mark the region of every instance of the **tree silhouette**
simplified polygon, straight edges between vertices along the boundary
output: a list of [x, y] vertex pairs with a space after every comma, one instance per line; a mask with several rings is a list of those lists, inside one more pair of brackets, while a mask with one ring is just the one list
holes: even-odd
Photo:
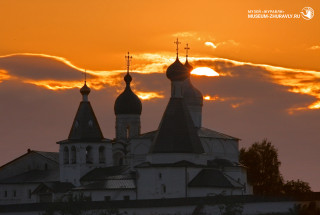
[[309, 184], [309, 183], [302, 181], [298, 179], [299, 180], [291, 180], [286, 182], [283, 187], [283, 190], [286, 195], [295, 196], [293, 195], [298, 195], [306, 193], [310, 193], [312, 192], [310, 187]]
[[280, 173], [279, 168], [281, 163], [278, 159], [278, 153], [276, 148], [265, 138], [262, 142], [255, 142], [252, 146], [247, 149], [242, 148], [240, 151], [240, 162], [248, 168], [247, 173], [248, 181], [253, 187], [253, 193], [256, 195], [272, 195], [272, 196], [281, 194], [282, 189], [283, 185], [283, 179]]

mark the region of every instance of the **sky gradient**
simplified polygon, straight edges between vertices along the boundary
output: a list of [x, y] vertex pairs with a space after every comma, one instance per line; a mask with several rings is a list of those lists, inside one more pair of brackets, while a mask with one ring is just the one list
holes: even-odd
[[[278, 148], [284, 180], [299, 179], [309, 182], [313, 190], [320, 191], [320, 169], [319, 165], [320, 137], [319, 127], [320, 111], [320, 2], [315, 0], [306, 0], [260, 1], [250, 0], [238, 1], [234, 0], [220, 1], [152, 1], [148, 0], [132, 1], [115, 1], [97, 0], [93, 1], [73, 0], [68, 1], [12, 0], [1, 0], [0, 5], [1, 20], [0, 47], [0, 97], [2, 101], [0, 105], [0, 166], [26, 152], [28, 148], [35, 150], [58, 151], [56, 142], [67, 138], [75, 114], [81, 98], [79, 89], [83, 84], [83, 71], [87, 69], [88, 83], [92, 90], [89, 97], [105, 137], [113, 140], [114, 136], [115, 117], [113, 111], [114, 101], [124, 88], [123, 76], [126, 68], [125, 55], [129, 50], [132, 55], [132, 88], [143, 101], [142, 120], [142, 131], [145, 132], [157, 129], [170, 95], [170, 82], [164, 74], [166, 68], [175, 60], [175, 47], [173, 42], [178, 36], [181, 43], [179, 56], [183, 63], [185, 59], [185, 43], [190, 45], [189, 60], [194, 67], [207, 67], [217, 72], [220, 76], [192, 75], [192, 81], [205, 97], [203, 112], [203, 126], [240, 138], [240, 147], [249, 147], [252, 143], [267, 138]], [[248, 10], [282, 10], [288, 14], [300, 14], [303, 7], [312, 7], [315, 15], [311, 20], [300, 19], [248, 19]]]

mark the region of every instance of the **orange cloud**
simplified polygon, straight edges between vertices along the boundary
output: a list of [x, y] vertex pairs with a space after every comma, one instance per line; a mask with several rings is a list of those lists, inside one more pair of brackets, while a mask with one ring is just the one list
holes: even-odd
[[215, 49], [217, 48], [217, 45], [213, 44], [215, 43], [209, 42], [205, 42], [205, 45], [211, 47]]
[[209, 95], [205, 95], [204, 97], [203, 95], [203, 99], [207, 101], [217, 101], [221, 102], [230, 101], [235, 101], [229, 105], [235, 109], [240, 107], [241, 106], [252, 103], [253, 102], [249, 99], [243, 98], [229, 97], [223, 98], [217, 95], [211, 96]]
[[[84, 81], [83, 80], [79, 81], [66, 81], [46, 80], [34, 80], [26, 79], [28, 80], [23, 80], [24, 83], [27, 83], [46, 88], [46, 89], [53, 90], [64, 90], [76, 88], [80, 88], [84, 85]], [[97, 90], [99, 90], [105, 87], [105, 85], [123, 87], [123, 84], [119, 82], [123, 82], [123, 77], [117, 76], [112, 76], [107, 79], [95, 78], [94, 78], [87, 80], [87, 83], [90, 88]]]
[[0, 83], [4, 81], [5, 80], [10, 80], [8, 79], [12, 78], [8, 73], [6, 70], [1, 70], [0, 68]]
[[160, 93], [163, 93], [161, 92], [149, 92], [135, 91], [135, 92], [140, 99], [144, 100], [148, 100], [155, 99], [164, 98], [164, 95]]
[[312, 46], [308, 49], [315, 50], [319, 50], [320, 48], [320, 46], [319, 45], [316, 45]]
[[[288, 91], [299, 94], [303, 94], [312, 96], [317, 100], [311, 104], [307, 104], [302, 107], [296, 107], [287, 111], [291, 112], [299, 110], [316, 109], [320, 109], [320, 72], [318, 71], [295, 69], [269, 65], [263, 64], [256, 64], [249, 62], [242, 62], [223, 58], [201, 57], [189, 57], [189, 61], [195, 68], [192, 72], [192, 74], [211, 76], [219, 75], [233, 77], [237, 73], [227, 68], [249, 66], [256, 68], [262, 72], [268, 72], [268, 77], [276, 84], [288, 87]], [[134, 72], [142, 74], [164, 73], [166, 68], [175, 61], [175, 56], [170, 53], [160, 53], [156, 54], [152, 53], [144, 53], [142, 54], [133, 55], [133, 62]], [[107, 85], [123, 89], [123, 74], [125, 70], [96, 71], [92, 70], [86, 70], [90, 77], [88, 82], [92, 88], [98, 90]], [[19, 78], [25, 83], [28, 83], [43, 87], [52, 90], [58, 90], [76, 88], [80, 88], [83, 84], [83, 80], [62, 81], [54, 80], [36, 80], [23, 78]], [[17, 55], [34, 56], [49, 58], [62, 62], [66, 65], [80, 72], [84, 72], [84, 69], [74, 65], [68, 60], [62, 57], [53, 56], [45, 54], [21, 53], [2, 56], [0, 58], [8, 57]], [[196, 67], [199, 66], [209, 69], [222, 62], [226, 63], [226, 67], [218, 67], [214, 69], [220, 73], [217, 73], [213, 70], [209, 72], [200, 73], [196, 73], [197, 70], [202, 71], [204, 70]], [[156, 94], [140, 94], [141, 99], [151, 99], [162, 98], [161, 92]], [[13, 77], [5, 70], [0, 70], [0, 81], [6, 80]]]

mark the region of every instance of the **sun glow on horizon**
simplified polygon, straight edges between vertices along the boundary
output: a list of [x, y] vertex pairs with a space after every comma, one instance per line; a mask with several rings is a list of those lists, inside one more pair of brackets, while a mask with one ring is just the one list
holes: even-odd
[[204, 76], [210, 76], [208, 77], [216, 76], [220, 76], [219, 73], [218, 73], [212, 69], [208, 67], [197, 67], [199, 68], [194, 68], [196, 69], [192, 70], [191, 74], [195, 75]]
[[218, 101], [223, 101], [226, 100], [222, 98], [217, 95], [212, 96], [208, 95], [206, 95], [202, 97], [204, 98], [202, 99], [209, 101], [215, 101], [220, 100]]

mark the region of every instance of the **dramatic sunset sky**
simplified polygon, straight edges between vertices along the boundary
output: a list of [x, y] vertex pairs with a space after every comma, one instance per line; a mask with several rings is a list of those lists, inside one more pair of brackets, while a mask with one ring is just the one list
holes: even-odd
[[[203, 126], [240, 138], [240, 147], [249, 147], [252, 143], [268, 138], [278, 149], [284, 180], [299, 179], [309, 182], [314, 191], [320, 191], [320, 0], [227, 0], [223, 1], [209, 0], [185, 1], [159, 0], [123, 0], [119, 1], [103, 0], [0, 0], [0, 7], [0, 166], [27, 152], [28, 147], [34, 150], [55, 151], [59, 150], [56, 142], [67, 138], [81, 97], [79, 89], [83, 84], [83, 72], [86, 68], [88, 75], [88, 84], [92, 90], [89, 97], [105, 137], [110, 139], [114, 138], [115, 117], [113, 111], [114, 100], [124, 88], [123, 73], [126, 69], [125, 56], [129, 50], [132, 55], [132, 89], [143, 99], [142, 124], [142, 133], [157, 129], [164, 110], [169, 98], [170, 84], [164, 73], [166, 69], [175, 59], [175, 51], [174, 40], [178, 37], [181, 42], [180, 55], [181, 62], [185, 61], [185, 44], [189, 43], [190, 49], [189, 54], [191, 64], [195, 67], [209, 67], [221, 76], [200, 75], [192, 75], [192, 81], [205, 97], [203, 112]], [[301, 14], [303, 7], [311, 7], [314, 11], [314, 17], [308, 21], [302, 18], [289, 18], [257, 19], [248, 18], [248, 10], [280, 10], [285, 14]]]

